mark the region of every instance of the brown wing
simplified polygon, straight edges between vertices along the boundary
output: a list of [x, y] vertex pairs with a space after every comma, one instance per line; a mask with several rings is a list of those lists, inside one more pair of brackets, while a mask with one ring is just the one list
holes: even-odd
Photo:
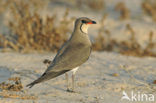
[[73, 44], [68, 46], [61, 55], [58, 55], [60, 56], [56, 58], [54, 63], [48, 67], [48, 68], [46, 72], [58, 72], [64, 70], [70, 70], [84, 63], [88, 58], [90, 54], [91, 48], [91, 47], [82, 43], [80, 43], [76, 44], [75, 45]]

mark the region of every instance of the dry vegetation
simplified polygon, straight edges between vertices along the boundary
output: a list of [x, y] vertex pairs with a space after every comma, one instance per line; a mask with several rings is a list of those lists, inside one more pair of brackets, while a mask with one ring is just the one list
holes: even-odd
[[67, 40], [67, 33], [70, 32], [69, 25], [72, 21], [72, 19], [68, 19], [67, 17], [68, 13], [68, 9], [65, 13], [62, 20], [58, 22], [57, 21], [58, 25], [55, 24], [56, 19], [57, 19], [56, 15], [50, 16], [52, 17], [47, 16], [44, 20], [36, 10], [37, 7], [36, 7], [35, 3], [33, 6], [35, 6], [36, 8], [34, 10], [30, 10], [31, 6], [29, 1], [29, 3], [21, 1], [15, 1], [10, 3], [11, 16], [12, 20], [9, 22], [9, 26], [11, 33], [9, 37], [10, 38], [1, 35], [0, 46], [0, 47], [7, 48], [11, 48], [16, 51], [24, 52], [28, 52], [32, 50], [41, 51], [43, 50], [48, 51], [57, 51], [62, 44]]
[[[107, 15], [104, 15], [101, 21], [101, 29], [100, 29], [98, 34], [99, 34], [97, 38], [96, 36], [95, 43], [93, 45], [93, 49], [99, 51], [113, 51], [126, 55], [137, 56], [141, 57], [146, 56], [151, 56], [156, 57], [156, 53], [152, 50], [156, 47], [156, 43], [153, 42], [153, 35], [154, 35], [152, 31], [149, 32], [149, 39], [147, 44], [145, 48], [142, 48], [140, 44], [138, 42], [136, 38], [136, 34], [132, 27], [128, 24], [126, 26], [126, 31], [130, 32], [130, 34], [131, 34], [129, 39], [127, 40], [120, 41], [120, 42], [115, 39], [114, 40], [111, 36], [111, 32], [109, 30], [105, 29], [104, 28], [104, 20], [106, 19]], [[107, 35], [102, 35], [102, 34], [106, 34]]]
[[76, 5], [79, 7], [86, 6], [90, 8], [91, 10], [100, 11], [104, 9], [105, 8], [105, 4], [104, 0], [76, 0]]
[[[4, 52], [7, 48], [10, 48], [15, 51], [20, 52], [42, 51], [51, 51], [56, 52], [60, 47], [68, 38], [68, 33], [71, 34], [70, 26], [70, 22], [71, 24], [73, 20], [72, 18], [68, 18], [68, 12], [69, 12], [68, 8], [62, 17], [61, 21], [57, 19], [57, 15], [55, 14], [52, 16], [47, 16], [43, 19], [40, 14], [39, 11], [41, 8], [47, 5], [47, 3], [42, 1], [43, 0], [33, 0], [28, 2], [20, 0], [13, 0], [11, 1], [0, 1], [0, 13], [3, 13], [6, 9], [4, 8], [9, 8], [11, 19], [9, 22], [8, 27], [11, 33], [6, 36], [7, 35], [0, 35], [0, 48], [3, 48]], [[95, 42], [93, 44], [93, 50], [100, 51], [113, 51], [127, 55], [138, 56], [152, 56], [156, 57], [156, 53], [152, 51], [154, 50], [152, 49], [156, 47], [156, 45], [153, 41], [153, 37], [154, 33], [151, 31], [149, 31], [149, 40], [147, 44], [146, 48], [142, 48], [136, 39], [136, 34], [137, 34], [132, 27], [128, 24], [127, 23], [126, 30], [126, 31], [130, 32], [131, 35], [128, 41], [124, 40], [120, 42], [116, 40], [111, 37], [111, 31], [104, 28], [104, 23], [107, 16], [105, 14], [100, 22], [101, 24], [98, 34], [99, 35], [95, 38]], [[87, 0], [84, 1], [80, 0], [81, 1], [76, 1], [79, 6], [84, 5], [84, 4], [95, 10], [102, 10], [104, 7], [104, 1], [102, 0], [97, 0], [96, 5], [94, 0], [87, 1]], [[121, 20], [129, 18], [130, 14], [129, 10], [128, 9], [125, 5], [125, 4], [121, 2], [116, 5], [115, 9], [120, 12], [121, 16], [120, 17]], [[153, 17], [155, 17], [155, 11], [156, 6], [153, 5], [154, 3], [149, 4], [149, 2], [144, 2], [143, 5], [144, 10]], [[55, 21], [57, 21], [57, 25], [56, 26]]]
[[21, 83], [21, 79], [18, 77], [12, 77], [14, 78], [10, 78], [8, 79], [9, 83], [3, 82], [0, 84], [0, 89], [2, 90], [15, 91], [21, 91], [23, 87]]
[[120, 12], [120, 19], [123, 20], [128, 19], [130, 16], [130, 11], [129, 10], [123, 2], [119, 2], [119, 4], [118, 2], [115, 8], [115, 10]]
[[153, 20], [156, 21], [156, 1], [154, 0], [144, 0], [143, 4], [142, 2], [142, 7], [145, 13], [152, 17]]
[[1, 96], [5, 98], [11, 98], [26, 99], [36, 99], [36, 97], [35, 96], [31, 96], [27, 94], [22, 90], [23, 88], [21, 81], [21, 78], [19, 77], [12, 77], [10, 78], [6, 81], [1, 83], [0, 86], [0, 91], [1, 89], [0, 93], [0, 97]]

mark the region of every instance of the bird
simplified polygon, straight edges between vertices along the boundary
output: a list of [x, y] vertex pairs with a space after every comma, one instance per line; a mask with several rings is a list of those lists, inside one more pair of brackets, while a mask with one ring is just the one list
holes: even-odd
[[[30, 88], [37, 84], [54, 78], [63, 74], [65, 74], [66, 79], [67, 83], [67, 91], [75, 92], [74, 83], [75, 74], [79, 67], [81, 65], [86, 62], [89, 58], [91, 53], [92, 47], [92, 45], [88, 35], [88, 29], [91, 24], [96, 24], [96, 21], [94, 21], [90, 19], [87, 17], [79, 17], [81, 18], [77, 18], [75, 21], [74, 29], [71, 36], [67, 42], [63, 44], [52, 61], [50, 61], [48, 66], [44, 73], [37, 79], [31, 83], [25, 86]], [[68, 72], [71, 71], [72, 71], [72, 86], [71, 90], [69, 89], [68, 76]]]

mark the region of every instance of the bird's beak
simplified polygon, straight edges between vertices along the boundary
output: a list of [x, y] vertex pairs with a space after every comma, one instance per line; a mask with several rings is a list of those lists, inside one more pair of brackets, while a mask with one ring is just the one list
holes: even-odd
[[94, 21], [92, 21], [92, 24], [96, 24], [96, 22]]
[[92, 22], [88, 22], [87, 24], [96, 24], [96, 22], [94, 21], [90, 21]]

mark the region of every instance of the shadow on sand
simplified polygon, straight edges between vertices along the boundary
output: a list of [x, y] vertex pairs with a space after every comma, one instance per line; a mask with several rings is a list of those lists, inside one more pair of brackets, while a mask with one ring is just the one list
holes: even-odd
[[9, 68], [2, 66], [0, 66], [0, 83], [5, 81], [9, 79], [7, 78], [10, 78], [13, 72], [10, 70], [9, 69]]

